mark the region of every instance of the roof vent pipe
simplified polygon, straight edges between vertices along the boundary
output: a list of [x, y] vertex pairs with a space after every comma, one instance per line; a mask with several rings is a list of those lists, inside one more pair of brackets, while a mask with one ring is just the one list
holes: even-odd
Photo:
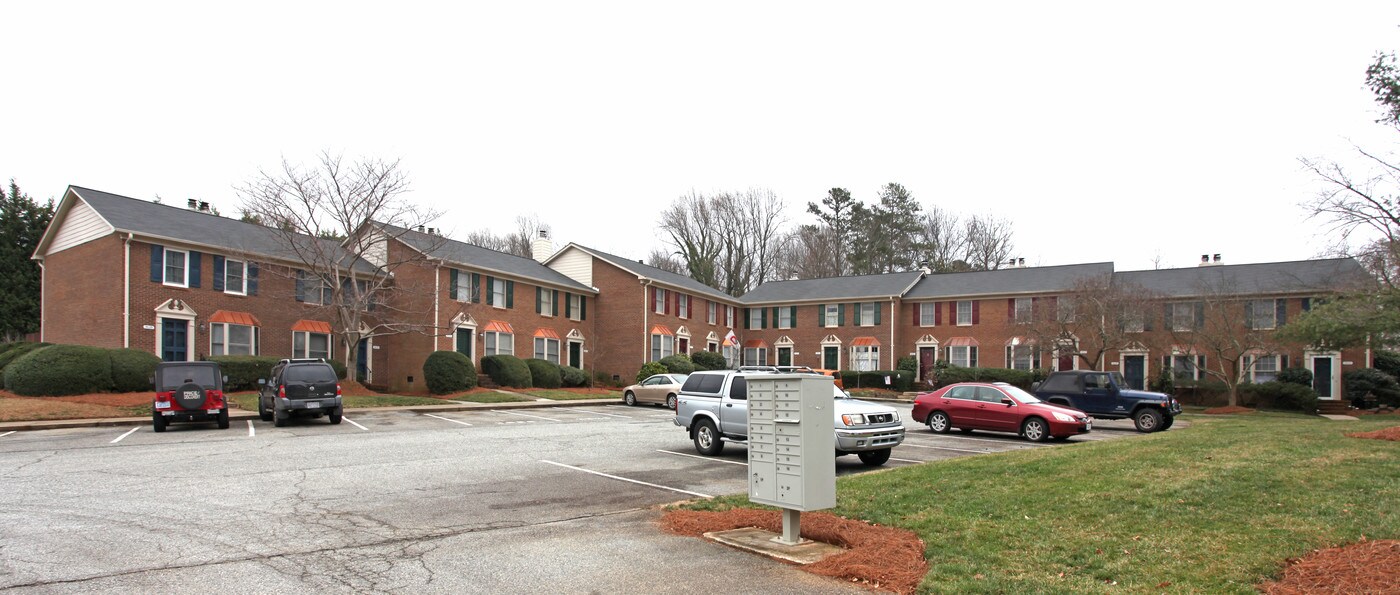
[[192, 198], [187, 200], [187, 208], [191, 210], [196, 210], [198, 205], [198, 201]]
[[1222, 263], [1222, 259], [1221, 254], [1214, 254], [1213, 261], [1218, 264]]
[[1023, 258], [1019, 258], [1018, 261], [1018, 267], [1023, 268], [1026, 266], [1025, 263], [1025, 259]]
[[211, 212], [210, 206], [208, 202], [200, 201], [198, 204], [198, 209], [200, 212], [209, 213]]

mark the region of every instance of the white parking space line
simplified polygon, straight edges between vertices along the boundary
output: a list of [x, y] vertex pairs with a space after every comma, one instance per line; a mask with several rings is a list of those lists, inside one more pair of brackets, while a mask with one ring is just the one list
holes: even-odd
[[702, 456], [659, 449], [656, 451], [659, 452], [678, 456], [698, 459], [710, 462], [723, 463], [746, 466], [749, 465], [746, 463]]
[[1045, 446], [1033, 444], [1008, 442], [1008, 440], [1002, 440], [964, 436], [943, 434], [912, 434], [906, 433], [906, 437], [913, 437], [938, 440], [946, 439], [972, 441], [996, 443], [1025, 448], [1035, 448]]
[[2, 434], [0, 434], [0, 438], [16, 433], [16, 431], [10, 431]]
[[133, 428], [110, 442], [112, 444], [119, 442], [128, 436], [140, 429], [139, 425], [138, 427]]
[[474, 425], [467, 422], [462, 421], [425, 413], [423, 415], [437, 419], [466, 426], [470, 427]]
[[630, 416], [599, 412], [583, 409], [574, 409], [575, 411], [597, 415], [617, 418], [634, 419]]
[[713, 498], [713, 496], [696, 492], [654, 484], [612, 475], [555, 462], [547, 460], [541, 460], [540, 462], [583, 472], [603, 477], [650, 487], [680, 493], [686, 494], [708, 499]]
[[549, 421], [558, 422], [561, 420], [545, 417], [532, 415], [498, 410], [491, 410], [491, 412], [532, 418], [544, 420]]
[[980, 454], [989, 454], [995, 451], [962, 449], [957, 448], [945, 447], [931, 446], [912, 444], [906, 441], [899, 446], [907, 446], [917, 448], [943, 450], [969, 453]]
[[908, 463], [921, 464], [927, 462], [925, 461], [914, 460], [908, 459], [904, 459], [892, 457], [888, 460]]
[[255, 432], [254, 425], [252, 420], [247, 420], [248, 428], [248, 433], [249, 437], [255, 437]]
[[342, 420], [348, 422], [353, 425], [359, 428], [359, 429], [367, 431], [367, 428], [349, 418], [342, 415]]
[[677, 416], [673, 413], [665, 413], [661, 414], [655, 414], [648, 417], [661, 418], [673, 418]]

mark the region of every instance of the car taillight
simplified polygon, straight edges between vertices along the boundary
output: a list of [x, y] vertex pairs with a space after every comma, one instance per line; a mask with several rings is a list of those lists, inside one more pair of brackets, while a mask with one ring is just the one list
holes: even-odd
[[217, 403], [222, 402], [224, 395], [221, 390], [210, 390], [206, 391], [207, 398], [213, 399]]
[[336, 396], [342, 396], [342, 390], [341, 385], [337, 382], [336, 389]]
[[278, 397], [285, 399], [286, 397], [285, 385], [279, 385], [278, 390]]

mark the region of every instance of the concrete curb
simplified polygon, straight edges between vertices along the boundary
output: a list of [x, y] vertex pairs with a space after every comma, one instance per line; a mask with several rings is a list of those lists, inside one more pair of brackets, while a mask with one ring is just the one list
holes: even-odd
[[[452, 403], [441, 405], [429, 405], [346, 409], [345, 414], [350, 415], [387, 411], [403, 411], [415, 413], [464, 411], [483, 409], [522, 409], [609, 405], [622, 405], [621, 398], [607, 399], [585, 399], [575, 400], [490, 403]], [[0, 422], [0, 433], [12, 431], [30, 431], [98, 427], [116, 427], [148, 425], [152, 423], [151, 416], [138, 417]], [[229, 413], [230, 420], [258, 420], [257, 412], [231, 409]]]

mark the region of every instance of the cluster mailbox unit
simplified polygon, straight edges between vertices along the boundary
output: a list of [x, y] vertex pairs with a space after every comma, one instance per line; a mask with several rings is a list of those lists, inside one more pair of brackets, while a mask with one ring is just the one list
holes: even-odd
[[800, 542], [800, 512], [831, 508], [835, 506], [834, 384], [831, 377], [811, 374], [775, 374], [747, 376], [748, 421], [749, 498], [753, 502], [783, 508], [783, 534], [778, 543], [794, 545]]

